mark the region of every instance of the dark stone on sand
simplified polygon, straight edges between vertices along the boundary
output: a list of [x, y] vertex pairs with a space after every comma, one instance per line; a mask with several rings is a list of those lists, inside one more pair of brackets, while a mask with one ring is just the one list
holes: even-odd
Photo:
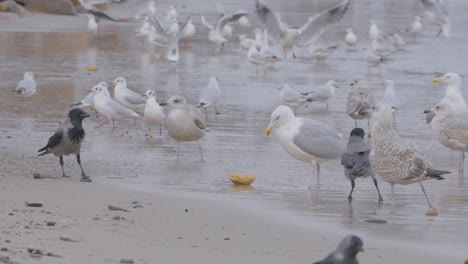
[[43, 205], [43, 203], [41, 202], [26, 202], [26, 206], [31, 207], [42, 207]]
[[132, 259], [121, 259], [120, 262], [122, 264], [133, 264], [134, 262], [134, 260]]
[[23, 5], [30, 11], [42, 12], [46, 13], [66, 15], [76, 15], [77, 12], [74, 6], [70, 0], [15, 0]]
[[124, 220], [124, 217], [123, 217], [119, 215], [116, 215], [112, 216], [112, 219], [115, 220]]
[[41, 179], [42, 178], [40, 173], [37, 172], [33, 174], [33, 178], [36, 179]]
[[9, 261], [10, 260], [8, 256], [0, 256], [0, 262], [8, 263]]
[[56, 224], [56, 222], [54, 221], [47, 221], [46, 225], [47, 223], [47, 226], [55, 226]]
[[6, 247], [2, 248], [1, 247], [0, 251], [5, 252], [9, 251], [8, 250], [8, 248], [4, 248]]
[[224, 240], [231, 240], [229, 239], [231, 238], [228, 237], [224, 238]]
[[365, 219], [365, 221], [369, 223], [380, 224], [385, 224], [389, 223], [389, 221], [384, 219]]

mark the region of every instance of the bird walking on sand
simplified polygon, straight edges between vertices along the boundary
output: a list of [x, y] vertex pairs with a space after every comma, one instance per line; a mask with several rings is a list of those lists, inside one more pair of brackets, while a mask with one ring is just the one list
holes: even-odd
[[323, 63], [327, 57], [337, 50], [340, 44], [339, 42], [338, 44], [331, 46], [323, 48], [314, 48], [313, 44], [309, 46], [309, 51], [312, 55], [312, 56], [316, 61], [318, 63]]
[[368, 129], [370, 126], [369, 120], [372, 115], [373, 108], [375, 105], [375, 101], [372, 93], [367, 87], [367, 83], [363, 80], [357, 80], [350, 84], [354, 88], [348, 95], [346, 108], [346, 112], [349, 116], [355, 120], [355, 127], [357, 127], [357, 120], [368, 119]]
[[460, 157], [458, 173], [460, 178], [463, 178], [464, 174], [464, 166], [465, 152], [468, 151], [468, 120], [452, 115], [452, 107], [447, 103], [439, 103], [430, 110], [435, 114], [435, 115], [430, 124], [432, 129], [432, 133], [434, 136], [441, 144], [450, 149], [461, 152], [461, 157]]
[[324, 259], [321, 261], [312, 264], [359, 264], [359, 262], [356, 255], [360, 252], [364, 252], [363, 245], [363, 241], [358, 236], [352, 235], [348, 235], [342, 239], [337, 248], [332, 252]]
[[372, 52], [370, 48], [367, 47], [365, 48], [364, 59], [368, 66], [368, 75], [370, 72], [370, 68], [377, 68], [379, 73], [380, 75], [381, 73], [380, 64], [384, 62], [384, 60], [382, 57], [378, 56], [373, 53]]
[[416, 36], [421, 32], [422, 28], [423, 24], [422, 26], [421, 18], [420, 16], [416, 16], [414, 19], [414, 20], [409, 26], [404, 29], [403, 28], [403, 32], [409, 33], [413, 38], [414, 41], [416, 41]]
[[371, 176], [378, 193], [379, 197], [379, 201], [383, 201], [379, 190], [377, 181], [372, 171], [369, 160], [370, 149], [368, 145], [365, 143], [364, 138], [365, 133], [363, 129], [359, 128], [355, 128], [351, 131], [345, 151], [341, 157], [341, 163], [344, 167], [344, 173], [347, 179], [350, 180], [352, 189], [347, 199], [352, 199], [352, 194], [355, 187], [355, 180], [358, 178], [365, 178]]
[[24, 75], [23, 80], [22, 80], [18, 83], [16, 88], [15, 90], [16, 94], [18, 94], [24, 96], [29, 97], [35, 94], [37, 90], [37, 86], [35, 81], [34, 78], [34, 74], [31, 72], [25, 72]]
[[406, 43], [401, 36], [395, 33], [390, 37], [392, 40], [392, 44], [396, 50], [404, 50], [404, 45], [405, 47]]
[[205, 117], [208, 118], [207, 109], [209, 106], [213, 105], [218, 116], [220, 113], [216, 107], [216, 103], [220, 100], [221, 96], [221, 92], [219, 88], [217, 76], [211, 76], [209, 80], [208, 86], [202, 90], [199, 97], [199, 101], [197, 107], [204, 107]]
[[400, 101], [398, 97], [396, 95], [394, 89], [394, 84], [392, 80], [386, 80], [384, 84], [386, 87], [386, 89], [383, 96], [382, 95], [381, 103], [383, 103], [389, 106], [394, 109], [393, 115], [394, 119], [394, 123], [396, 123], [396, 112], [400, 107]]
[[294, 109], [294, 115], [296, 115], [297, 109], [297, 108], [302, 106], [310, 102], [305, 95], [292, 89], [290, 85], [288, 84], [283, 84], [279, 89], [281, 90], [280, 94], [280, 98], [284, 104]]
[[[317, 180], [316, 187], [319, 188], [320, 182], [320, 163], [328, 160], [339, 159], [344, 150], [345, 142], [341, 134], [333, 128], [317, 120], [304, 118], [297, 118], [289, 106], [281, 105], [274, 110], [271, 116], [270, 123], [263, 133], [267, 136], [273, 134], [284, 150], [298, 160], [309, 163], [315, 162]], [[309, 188], [312, 188], [312, 174], [310, 175]]]
[[334, 80], [329, 80], [325, 85], [325, 86], [316, 91], [307, 92], [305, 93], [301, 93], [302, 95], [306, 97], [309, 102], [315, 102], [313, 101], [322, 102], [326, 104], [326, 109], [328, 109], [328, 100], [329, 100], [335, 95], [336, 91], [336, 89], [339, 89], [339, 87]]
[[255, 41], [251, 41], [249, 49], [247, 55], [247, 59], [252, 63], [256, 65], [256, 72], [259, 73], [261, 66], [265, 66], [267, 70], [269, 66], [279, 61], [280, 59], [275, 55], [269, 51], [262, 48], [259, 52], [256, 46], [257, 46]]
[[114, 96], [115, 100], [123, 106], [131, 109], [138, 112], [143, 112], [146, 104], [146, 99], [139, 94], [127, 88], [127, 80], [123, 77], [118, 77], [112, 82], [109, 84], [114, 86]]
[[156, 100], [157, 98], [156, 94], [154, 90], [147, 90], [143, 96], [147, 97], [143, 118], [144, 122], [148, 125], [149, 129], [148, 133], [151, 139], [153, 134], [152, 127], [157, 126], [159, 125], [160, 129], [160, 137], [162, 134], [162, 122], [164, 121], [165, 115], [164, 115], [162, 107], [158, 104]]
[[346, 29], [345, 42], [348, 46], [349, 47], [349, 51], [351, 51], [355, 50], [355, 47], [358, 41], [358, 40], [357, 36], [356, 36], [351, 28]]
[[371, 151], [369, 158], [373, 172], [391, 185], [392, 208], [391, 213], [394, 214], [394, 184], [400, 184], [405, 185], [415, 183], [419, 183], [427, 201], [429, 207], [426, 215], [438, 215], [437, 211], [430, 202], [425, 189], [421, 182], [430, 179], [435, 179], [440, 180], [444, 179], [441, 175], [450, 173], [450, 172], [433, 169], [428, 159], [423, 151], [413, 143], [400, 137], [392, 125], [392, 108], [384, 104], [380, 104], [376, 109], [374, 115], [375, 120], [371, 132]]
[[205, 122], [199, 110], [187, 104], [186, 99], [182, 96], [177, 95], [170, 98], [166, 103], [162, 103], [161, 106], [168, 105], [170, 108], [165, 120], [166, 127], [170, 137], [177, 141], [177, 161], [179, 161], [180, 153], [180, 146], [181, 142], [197, 141], [199, 146], [200, 153], [202, 164], [204, 161], [203, 154], [201, 146], [200, 139], [204, 137], [207, 131]]
[[38, 155], [41, 156], [51, 153], [59, 157], [60, 164], [62, 169], [62, 177], [69, 177], [65, 174], [63, 156], [75, 154], [82, 173], [80, 182], [91, 182], [90, 177], [85, 174], [81, 164], [80, 153], [81, 145], [85, 137], [85, 132], [82, 126], [82, 120], [90, 115], [81, 109], [75, 108], [70, 111], [66, 119], [57, 129], [52, 137], [50, 137], [46, 146], [38, 150], [38, 152], [43, 152]]
[[140, 117], [136, 112], [131, 109], [125, 107], [120, 104], [116, 101], [109, 97], [108, 86], [106, 82], [102, 82], [97, 85], [93, 87], [93, 88], [90, 92], [96, 93], [93, 100], [93, 104], [96, 111], [103, 116], [107, 117], [107, 121], [103, 123], [95, 128], [99, 128], [103, 126], [112, 120], [114, 130], [116, 128], [115, 124], [115, 120], [117, 120], [126, 117]]

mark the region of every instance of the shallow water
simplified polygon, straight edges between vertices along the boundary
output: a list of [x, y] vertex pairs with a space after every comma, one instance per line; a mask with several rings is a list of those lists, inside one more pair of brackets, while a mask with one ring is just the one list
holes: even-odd
[[[385, 202], [378, 204], [376, 191], [371, 179], [358, 180], [351, 204], [346, 198], [350, 189], [339, 161], [323, 163], [320, 190], [307, 190], [306, 185], [313, 167], [290, 157], [272, 137], [263, 137], [263, 129], [268, 125], [271, 112], [280, 102], [277, 88], [286, 81], [295, 89], [303, 91], [311, 90], [334, 78], [341, 87], [328, 110], [320, 103], [299, 110], [298, 115], [317, 119], [326, 122], [347, 136], [355, 123], [344, 112], [350, 81], [360, 78], [367, 78], [377, 99], [383, 94], [382, 80], [393, 79], [402, 104], [397, 116], [397, 128], [402, 136], [413, 140], [429, 153], [436, 168], [456, 171], [459, 156], [435, 142], [430, 153], [430, 129], [423, 119], [422, 111], [441, 99], [445, 91], [443, 85], [431, 83], [431, 79], [449, 71], [465, 75], [466, 57], [462, 52], [468, 40], [466, 30], [468, 2], [456, 0], [450, 2], [453, 35], [451, 39], [435, 38], [437, 29], [425, 21], [422, 37], [382, 66], [383, 76], [379, 76], [373, 68], [369, 74], [361, 52], [348, 52], [342, 47], [323, 64], [316, 64], [305, 49], [296, 49], [299, 59], [288, 59], [279, 63], [267, 74], [258, 74], [234, 41], [220, 53], [206, 42], [207, 31], [201, 28], [198, 13], [208, 8], [207, 20], [213, 21], [216, 15], [213, 3], [184, 1], [186, 8], [179, 9], [181, 18], [191, 14], [199, 32], [186, 50], [182, 48], [180, 61], [175, 64], [153, 56], [153, 46], [143, 46], [131, 36], [138, 24], [102, 24], [101, 35], [96, 39], [86, 33], [86, 18], [34, 14], [21, 20], [0, 23], [1, 110], [0, 123], [2, 153], [10, 152], [30, 160], [39, 159], [35, 154], [63, 119], [71, 103], [78, 102], [94, 84], [102, 80], [109, 81], [120, 75], [126, 77], [130, 88], [143, 93], [147, 89], [156, 89], [160, 103], [175, 94], [184, 95], [190, 103], [196, 103], [200, 89], [206, 86], [210, 75], [218, 75], [223, 96], [219, 109], [222, 114], [215, 117], [211, 108], [208, 124], [210, 131], [202, 141], [206, 164], [201, 165], [197, 143], [182, 143], [181, 162], [176, 164], [176, 143], [167, 136], [167, 131], [150, 143], [140, 121], [136, 126], [132, 120], [117, 121], [118, 128], [114, 131], [110, 125], [94, 129], [103, 120], [89, 119], [83, 122], [88, 134], [83, 146], [82, 162], [95, 181], [120, 184], [143, 190], [164, 190], [172, 192], [189, 192], [221, 199], [237, 198], [267, 202], [268, 206], [288, 217], [293, 216], [310, 225], [320, 224], [380, 236], [427, 244], [428, 248], [462, 255], [466, 248], [465, 235], [468, 230], [468, 185], [454, 173], [444, 181], [424, 182], [430, 198], [441, 215], [434, 217], [424, 216], [427, 206], [419, 185], [396, 186], [396, 216], [390, 216], [390, 187], [383, 181], [378, 182]], [[390, 32], [408, 24], [422, 9], [418, 1], [370, 1], [355, 1], [341, 22], [330, 28], [319, 44], [333, 44], [342, 39], [344, 30], [351, 24], [361, 39], [360, 47], [364, 47], [370, 17], [376, 18], [385, 32]], [[285, 21], [299, 26], [311, 14], [305, 11], [326, 8], [324, 1], [308, 1], [292, 6], [269, 0], [273, 9], [280, 10]], [[14, 96], [13, 90], [24, 71], [34, 71], [38, 85], [38, 93], [30, 99], [24, 100]], [[258, 177], [253, 186], [232, 186], [226, 177], [228, 172], [253, 173]], [[52, 165], [39, 170], [47, 175], [60, 176], [60, 169], [57, 158], [50, 156], [39, 158]], [[253, 4], [248, 1], [232, 1], [224, 5], [226, 10], [253, 9]], [[79, 170], [74, 158], [66, 158], [66, 170], [78, 177]], [[112, 13], [116, 16], [128, 16], [127, 10], [140, 6], [133, 3]], [[368, 223], [365, 219], [386, 219], [390, 224]], [[99, 72], [86, 72], [86, 66], [99, 66]], [[360, 123], [367, 131], [367, 122]], [[155, 50], [157, 55], [165, 51]]]

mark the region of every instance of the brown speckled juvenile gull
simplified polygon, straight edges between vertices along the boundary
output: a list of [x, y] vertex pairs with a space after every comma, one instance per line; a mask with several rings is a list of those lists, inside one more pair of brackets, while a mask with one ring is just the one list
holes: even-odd
[[368, 129], [369, 127], [369, 118], [371, 117], [373, 109], [375, 102], [372, 92], [367, 88], [367, 83], [362, 80], [357, 80], [350, 85], [354, 88], [348, 95], [346, 108], [346, 112], [349, 116], [355, 120], [355, 125], [357, 128], [357, 120], [368, 119]]
[[371, 132], [371, 152], [369, 158], [373, 172], [391, 185], [392, 199], [392, 215], [394, 212], [394, 185], [397, 184], [407, 185], [405, 184], [419, 183], [426, 197], [429, 207], [426, 215], [438, 215], [437, 211], [431, 204], [428, 198], [425, 190], [421, 182], [430, 179], [443, 179], [442, 175], [450, 172], [436, 170], [432, 168], [428, 159], [422, 150], [417, 146], [411, 142], [400, 137], [393, 127], [392, 122], [392, 117], [393, 111], [388, 105], [380, 104], [376, 109], [374, 113], [375, 120]]
[[177, 95], [172, 97], [165, 103], [160, 105], [168, 105], [170, 108], [169, 112], [166, 117], [165, 122], [168, 132], [170, 137], [174, 139], [178, 142], [177, 153], [177, 160], [179, 160], [180, 148], [180, 143], [184, 141], [196, 141], [198, 142], [202, 163], [203, 161], [203, 155], [201, 145], [199, 140], [205, 136], [206, 131], [206, 127], [203, 116], [199, 110], [187, 104], [186, 99], [182, 96]]
[[459, 164], [459, 177], [463, 177], [464, 171], [464, 160], [465, 156], [464, 152], [468, 151], [468, 121], [464, 119], [458, 117], [453, 114], [451, 105], [441, 102], [430, 110], [435, 114], [435, 116], [430, 124], [432, 129], [433, 136], [443, 145], [448, 148], [454, 150], [461, 152], [461, 156]]

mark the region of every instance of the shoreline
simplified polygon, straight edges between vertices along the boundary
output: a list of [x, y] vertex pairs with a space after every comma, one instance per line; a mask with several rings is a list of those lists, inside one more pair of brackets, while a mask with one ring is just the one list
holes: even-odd
[[[11, 261], [21, 263], [38, 263], [38, 259], [29, 257], [26, 248], [32, 248], [63, 256], [59, 258], [45, 256], [41, 257], [39, 263], [107, 263], [118, 263], [122, 258], [132, 259], [137, 263], [199, 263], [209, 258], [209, 262], [236, 263], [240, 261], [247, 263], [309, 263], [320, 260], [333, 250], [344, 235], [355, 233], [363, 238], [365, 252], [358, 257], [362, 263], [392, 263], [399, 260], [408, 263], [460, 263], [464, 260], [462, 256], [448, 256], [436, 251], [427, 252], [427, 247], [421, 247], [405, 242], [375, 238], [359, 232], [341, 230], [307, 224], [292, 220], [297, 218], [276, 212], [256, 200], [253, 204], [248, 200], [224, 199], [214, 200], [209, 197], [188, 192], [137, 191], [118, 184], [92, 183], [79, 183], [76, 177], [36, 179], [24, 172], [25, 167], [19, 168], [14, 159], [4, 159], [1, 165], [0, 183], [2, 187], [1, 220], [1, 233], [0, 248], [8, 248], [0, 256], [9, 256]], [[45, 205], [41, 208], [25, 207], [25, 202], [42, 201]], [[131, 212], [109, 211], [108, 205], [124, 208]], [[143, 208], [133, 208], [133, 201], [139, 201]], [[62, 241], [59, 237], [67, 237], [78, 242]], [[56, 221], [56, 226], [47, 226], [46, 221]], [[124, 220], [112, 220], [118, 216]]]

